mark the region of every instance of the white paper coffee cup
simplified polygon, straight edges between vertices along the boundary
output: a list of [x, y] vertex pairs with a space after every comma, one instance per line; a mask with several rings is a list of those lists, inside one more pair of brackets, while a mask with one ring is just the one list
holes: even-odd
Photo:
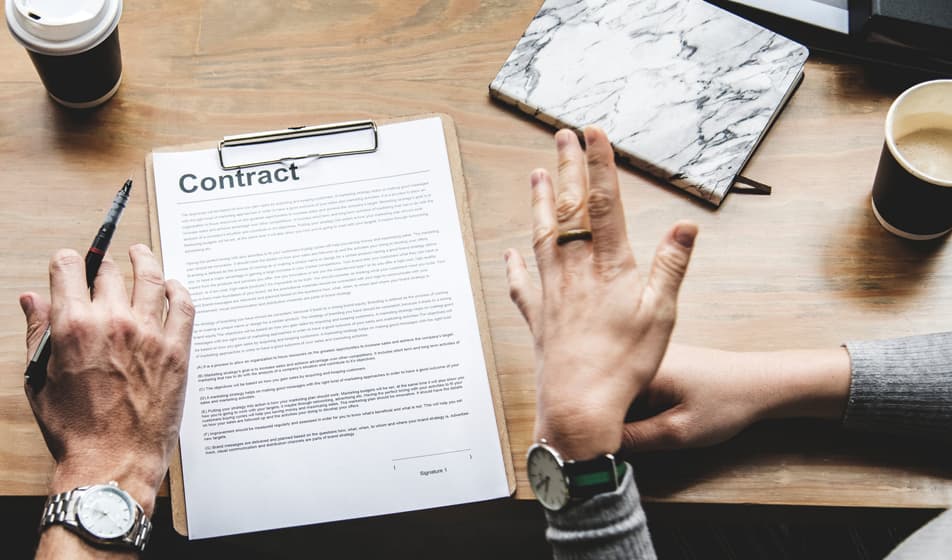
[[118, 34], [118, 25], [122, 10], [122, 0], [5, 0], [5, 12], [7, 24], [13, 36], [28, 52], [41, 79], [52, 98], [63, 105], [73, 108], [89, 108], [102, 104], [115, 94], [121, 81], [122, 65]]

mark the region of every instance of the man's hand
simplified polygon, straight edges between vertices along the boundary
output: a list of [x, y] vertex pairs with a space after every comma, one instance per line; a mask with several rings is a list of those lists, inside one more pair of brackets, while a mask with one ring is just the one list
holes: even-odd
[[26, 385], [27, 396], [56, 465], [49, 492], [58, 493], [79, 486], [117, 481], [151, 516], [156, 492], [164, 476], [175, 445], [181, 419], [194, 311], [187, 290], [175, 280], [165, 281], [158, 262], [146, 246], [137, 244], [129, 250], [135, 278], [131, 304], [120, 272], [112, 260], [104, 260], [96, 278], [92, 296], [86, 286], [84, 259], [74, 251], [62, 250], [50, 262], [51, 301], [34, 293], [21, 294], [20, 303], [27, 320], [27, 355], [29, 360], [48, 324], [52, 331], [52, 348], [45, 387], [35, 392]]
[[[556, 133], [559, 163], [558, 195], [546, 170], [535, 170], [531, 176], [534, 220], [533, 244], [541, 279], [541, 290], [531, 282], [524, 259], [513, 249], [506, 252], [511, 297], [530, 326], [535, 342], [537, 392], [536, 439], [545, 438], [568, 459], [584, 460], [619, 450], [625, 414], [635, 395], [652, 380], [663, 357], [675, 321], [677, 293], [689, 261], [697, 230], [693, 223], [677, 223], [662, 240], [646, 283], [642, 282], [628, 242], [613, 152], [605, 133], [591, 126], [584, 131], [587, 149], [583, 152], [574, 133], [564, 130]], [[577, 240], [558, 245], [558, 234], [577, 229], [591, 229], [592, 241]]]
[[742, 353], [673, 345], [665, 356], [657, 376], [636, 400], [633, 412], [644, 419], [625, 425], [623, 448], [630, 452], [709, 446], [731, 438], [752, 424], [763, 419], [805, 417], [834, 420], [842, 419], [850, 388], [850, 359], [846, 349], [808, 350]]

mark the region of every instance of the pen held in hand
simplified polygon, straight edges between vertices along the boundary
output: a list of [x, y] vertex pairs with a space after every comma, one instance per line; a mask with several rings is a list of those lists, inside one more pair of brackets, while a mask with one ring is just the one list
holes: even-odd
[[[111, 206], [104, 220], [88, 250], [85, 258], [86, 280], [88, 288], [92, 291], [98, 271], [129, 198], [133, 180], [129, 178], [115, 196]], [[28, 364], [25, 374], [27, 384], [35, 391], [39, 391], [45, 385], [47, 366], [51, 351], [51, 328], [48, 326], [42, 337], [38, 346]]]

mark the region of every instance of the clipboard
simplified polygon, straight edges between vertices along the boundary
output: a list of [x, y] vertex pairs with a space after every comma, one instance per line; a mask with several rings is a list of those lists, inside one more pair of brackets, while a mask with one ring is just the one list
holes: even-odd
[[[150, 245], [161, 264], [162, 259], [156, 199], [153, 153], [182, 151], [217, 148], [222, 170], [259, 166], [290, 160], [311, 159], [325, 159], [374, 152], [379, 147], [377, 125], [389, 124], [438, 117], [441, 121], [444, 135], [475, 309], [504, 466], [510, 496], [516, 491], [516, 481], [511, 450], [484, 297], [479, 273], [477, 253], [468, 202], [468, 196], [455, 124], [449, 115], [436, 113], [393, 118], [378, 122], [369, 120], [327, 124], [229, 136], [217, 141], [156, 148], [145, 158]], [[291, 142], [300, 139], [344, 134], [353, 132], [364, 132], [372, 136], [373, 141], [362, 146], [319, 153], [298, 153], [282, 156], [275, 160], [241, 161], [235, 166], [225, 154], [231, 154], [233, 149], [252, 144]], [[172, 505], [173, 526], [180, 535], [188, 536], [187, 515], [180, 450], [177, 444], [170, 461], [169, 472], [169, 489]]]

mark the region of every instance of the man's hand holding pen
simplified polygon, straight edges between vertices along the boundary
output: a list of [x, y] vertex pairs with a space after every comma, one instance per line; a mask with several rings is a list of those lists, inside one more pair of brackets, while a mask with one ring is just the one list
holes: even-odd
[[151, 514], [155, 495], [168, 467], [171, 452], [175, 447], [184, 399], [186, 374], [194, 312], [187, 290], [176, 280], [165, 281], [158, 261], [145, 245], [135, 245], [129, 251], [135, 279], [131, 301], [117, 265], [109, 258], [104, 259], [96, 277], [92, 298], [86, 284], [84, 259], [72, 250], [60, 250], [50, 262], [51, 299], [30, 292], [19, 298], [27, 323], [27, 355], [31, 357], [48, 323], [52, 330], [52, 348], [45, 387], [37, 391], [26, 385], [26, 394], [56, 465], [51, 484], [52, 494], [80, 486], [115, 480]]
[[117, 265], [106, 254], [133, 186], [131, 178], [120, 188], [84, 259], [73, 250], [59, 250], [50, 261], [50, 298], [29, 291], [18, 298], [27, 322], [27, 367], [24, 377], [24, 390], [55, 464], [40, 524], [41, 538], [36, 558], [130, 557], [148, 542], [155, 499], [176, 444], [183, 408], [194, 311], [187, 289], [175, 280], [166, 281], [160, 263], [145, 245], [134, 245], [129, 251], [134, 277], [131, 299]]

